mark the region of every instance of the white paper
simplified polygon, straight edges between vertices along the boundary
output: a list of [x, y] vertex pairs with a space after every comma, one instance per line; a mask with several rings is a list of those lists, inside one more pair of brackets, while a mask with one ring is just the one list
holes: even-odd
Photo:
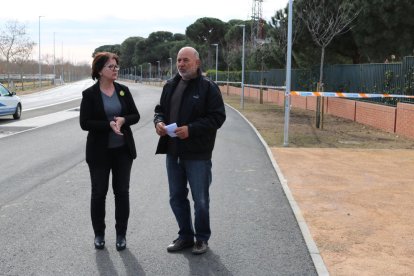
[[173, 123], [165, 126], [167, 133], [170, 137], [175, 137], [177, 136], [174, 131], [175, 131], [176, 127], [177, 129], [177, 124], [175, 123]]

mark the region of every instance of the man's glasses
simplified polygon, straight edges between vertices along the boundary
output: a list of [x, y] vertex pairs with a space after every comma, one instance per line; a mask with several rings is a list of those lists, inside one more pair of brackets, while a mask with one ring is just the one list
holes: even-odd
[[112, 64], [110, 65], [104, 66], [106, 67], [113, 71], [118, 70], [121, 68], [117, 65]]

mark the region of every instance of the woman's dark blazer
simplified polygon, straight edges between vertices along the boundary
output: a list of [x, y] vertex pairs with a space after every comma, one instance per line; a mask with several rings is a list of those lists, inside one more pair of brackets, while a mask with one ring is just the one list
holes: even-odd
[[[83, 130], [88, 131], [86, 146], [86, 162], [90, 164], [98, 164], [108, 159], [108, 140], [109, 134], [112, 130], [111, 128], [105, 112], [99, 84], [99, 81], [92, 86], [82, 92], [82, 96], [83, 96], [80, 107], [80, 125]], [[130, 126], [137, 123], [140, 119], [140, 115], [138, 111], [128, 87], [115, 82], [114, 83], [115, 89], [121, 104], [122, 110], [120, 117], [125, 117], [125, 122], [121, 129], [131, 158], [135, 159], [137, 155], [133, 135]]]

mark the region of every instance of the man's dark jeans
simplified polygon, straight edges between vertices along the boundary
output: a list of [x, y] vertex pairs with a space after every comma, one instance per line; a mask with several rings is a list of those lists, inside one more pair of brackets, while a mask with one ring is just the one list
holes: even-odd
[[[170, 205], [175, 216], [179, 227], [179, 238], [186, 240], [193, 240], [195, 235], [196, 240], [204, 241], [208, 241], [211, 235], [209, 213], [209, 189], [212, 179], [211, 169], [212, 165], [211, 160], [184, 160], [172, 155], [167, 154], [166, 163], [169, 184], [170, 198]], [[188, 192], [187, 183], [189, 184], [194, 202], [195, 217], [194, 228], [192, 223], [190, 203], [188, 199]]]

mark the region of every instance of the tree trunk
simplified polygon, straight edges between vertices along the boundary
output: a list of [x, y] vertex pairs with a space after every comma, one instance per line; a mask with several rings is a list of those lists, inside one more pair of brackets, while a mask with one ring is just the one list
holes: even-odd
[[260, 104], [263, 104], [263, 86], [262, 88], [263, 82], [263, 72], [264, 68], [263, 57], [262, 55], [261, 67], [260, 84], [260, 90], [259, 88], [260, 92], [259, 99]]
[[24, 82], [23, 75], [23, 71], [21, 68], [20, 72], [20, 76], [21, 86], [21, 90], [24, 91]]
[[320, 70], [320, 75], [319, 82], [323, 87], [323, 73], [324, 61], [325, 47], [322, 47], [321, 54]]
[[[317, 91], [320, 92], [324, 90], [323, 79], [323, 69], [324, 61], [325, 47], [322, 47], [321, 56], [320, 69], [320, 73], [319, 82], [317, 87]], [[316, 106], [316, 128], [320, 128], [321, 116], [321, 97], [319, 96], [317, 97]]]
[[10, 62], [8, 57], [7, 56], [6, 61], [5, 65], [6, 63], [5, 69], [7, 73], [7, 80], [8, 88], [10, 88], [10, 77], [9, 64]]

